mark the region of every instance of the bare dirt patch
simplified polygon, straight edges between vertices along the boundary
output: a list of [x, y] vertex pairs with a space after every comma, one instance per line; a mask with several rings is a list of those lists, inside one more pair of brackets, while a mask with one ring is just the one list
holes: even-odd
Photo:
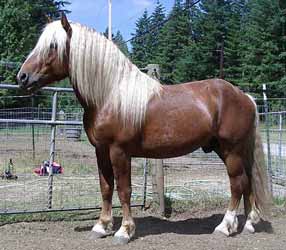
[[[0, 250], [33, 250], [59, 250], [63, 249], [76, 250], [106, 249], [111, 250], [130, 249], [157, 249], [171, 250], [196, 249], [219, 249], [223, 250], [246, 249], [267, 249], [284, 250], [286, 242], [286, 215], [281, 213], [272, 219], [273, 233], [268, 224], [259, 224], [256, 228], [258, 232], [253, 235], [240, 233], [232, 237], [226, 237], [222, 235], [212, 234], [215, 227], [221, 220], [223, 216], [223, 211], [201, 212], [194, 213], [186, 213], [178, 214], [167, 220], [161, 219], [150, 214], [141, 212], [135, 217], [137, 227], [137, 231], [135, 237], [128, 245], [122, 246], [115, 246], [111, 237], [95, 241], [89, 239], [89, 233], [95, 220], [54, 222], [40, 222], [7, 224], [0, 227]], [[120, 224], [120, 218], [115, 217], [115, 228], [117, 229]], [[243, 216], [239, 217], [241, 223], [243, 220]]]

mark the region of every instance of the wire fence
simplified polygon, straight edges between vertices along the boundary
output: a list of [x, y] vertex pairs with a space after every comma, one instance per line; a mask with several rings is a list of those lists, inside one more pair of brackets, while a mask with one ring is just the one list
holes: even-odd
[[[96, 159], [94, 149], [89, 143], [80, 123], [82, 119], [82, 109], [78, 106], [58, 105], [55, 120], [65, 122], [78, 122], [79, 125], [62, 124], [57, 126], [56, 135], [55, 161], [63, 167], [63, 173], [53, 175], [52, 209], [48, 207], [49, 194], [48, 189], [49, 175], [38, 175], [43, 161], [50, 160], [51, 132], [51, 124], [39, 124], [0, 122], [0, 174], [4, 174], [11, 158], [13, 165], [13, 175], [17, 176], [17, 179], [0, 179], [0, 214], [42, 211], [49, 211], [100, 208], [101, 200]], [[212, 202], [219, 203], [227, 200], [230, 196], [229, 180], [224, 164], [214, 153], [206, 154], [199, 150], [191, 154], [176, 158], [167, 159], [163, 161], [165, 177], [165, 197], [172, 202], [180, 205], [186, 202], [198, 206], [207, 207]], [[286, 111], [280, 111], [278, 103], [284, 103], [283, 99], [275, 100], [267, 113], [263, 112], [263, 101], [258, 100], [260, 113], [260, 123], [264, 149], [271, 176], [272, 187], [274, 196], [282, 199], [286, 198]], [[143, 206], [146, 199], [152, 199], [152, 183], [149, 168], [147, 172], [146, 159], [132, 159], [132, 206]], [[33, 120], [44, 121], [52, 119], [52, 109], [48, 107], [25, 107], [14, 109], [6, 108], [4, 104], [0, 112], [0, 119]], [[67, 95], [59, 93], [58, 99], [64, 104], [75, 98], [72, 94]], [[114, 206], [119, 206], [119, 200], [115, 191]]]
[[[90, 145], [81, 124], [83, 110], [78, 106], [74, 107], [57, 105], [59, 106], [55, 113], [55, 121], [62, 122], [63, 125], [57, 125], [55, 136], [56, 140], [55, 147], [55, 152], [51, 152], [51, 124], [44, 123], [53, 119], [53, 108], [47, 107], [27, 107], [11, 109], [4, 106], [0, 111], [0, 139], [1, 143], [0, 148], [0, 173], [3, 179], [0, 179], [0, 213], [16, 213], [46, 211], [71, 210], [79, 209], [100, 208], [101, 198], [95, 153], [94, 148]], [[133, 181], [132, 206], [143, 206], [142, 202], [144, 201], [145, 179], [144, 174], [145, 161], [141, 159], [135, 159], [132, 161]], [[62, 167], [63, 173], [52, 175], [52, 196], [48, 191], [51, 176], [46, 172], [42, 175], [43, 162], [51, 159], [51, 153], [54, 154], [54, 161]], [[70, 99], [76, 98], [73, 95], [67, 95], [59, 93], [58, 98], [62, 98], [60, 103], [64, 102], [63, 98]], [[114, 204], [115, 207], [120, 205], [115, 191]], [[8, 168], [11, 158], [13, 171]], [[10, 171], [9, 176], [7, 176], [7, 169]], [[32, 125], [32, 121], [37, 123]]]

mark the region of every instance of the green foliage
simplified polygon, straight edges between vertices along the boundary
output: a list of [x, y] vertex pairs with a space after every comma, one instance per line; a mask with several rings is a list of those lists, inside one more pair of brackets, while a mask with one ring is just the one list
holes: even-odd
[[125, 42], [123, 37], [120, 31], [117, 31], [116, 36], [115, 34], [114, 41], [116, 45], [117, 43], [118, 48], [127, 56], [129, 56], [129, 53], [127, 45]]
[[[222, 54], [224, 61], [223, 67], [225, 79], [242, 86], [246, 86], [254, 92], [261, 92], [262, 83], [271, 84], [269, 96], [276, 97], [285, 96], [286, 72], [286, 9], [284, 1], [274, 0], [203, 0], [195, 6], [191, 5], [196, 1], [188, 0], [176, 0], [172, 9], [166, 19], [163, 6], [158, 2], [157, 7], [149, 18], [146, 11], [137, 22], [137, 28], [134, 38], [132, 53], [133, 62], [143, 68], [149, 63], [159, 63], [162, 74], [162, 81], [166, 83], [173, 83], [219, 77], [220, 73], [220, 60]], [[142, 32], [157, 26], [158, 32], [150, 37], [150, 32]], [[152, 22], [153, 16], [160, 12], [160, 21]], [[141, 34], [140, 39], [135, 37]]]
[[[220, 73], [220, 62], [222, 48], [224, 51], [224, 78], [237, 85], [246, 86], [253, 92], [261, 92], [261, 83], [269, 84], [269, 96], [274, 97], [286, 96], [286, 6], [283, 0], [202, 0], [199, 4], [192, 6], [195, 0], [175, 0], [172, 10], [167, 16], [164, 7], [158, 0], [154, 10], [149, 16], [147, 10], [136, 22], [136, 28], [131, 42], [132, 48], [130, 54], [122, 36], [118, 30], [112, 39], [126, 55], [131, 57], [132, 61], [139, 67], [144, 67], [150, 63], [160, 64], [162, 81], [169, 84], [218, 77]], [[6, 81], [13, 82], [18, 69], [15, 65], [5, 64], [1, 62], [22, 62], [34, 45], [46, 21], [46, 14], [54, 18], [58, 18], [59, 12], [69, 3], [65, 1], [45, 0], [0, 0], [0, 76]], [[9, 91], [0, 91], [0, 102], [3, 106], [3, 100], [1, 96], [9, 94]], [[11, 99], [7, 106], [21, 105]], [[45, 100], [41, 100], [40, 103], [45, 104]], [[66, 105], [73, 105], [71, 102]]]
[[190, 43], [191, 28], [190, 24], [189, 11], [185, 7], [181, 0], [176, 0], [173, 8], [171, 12], [169, 17], [169, 21], [165, 24], [161, 31], [159, 35], [159, 44], [157, 53], [156, 57], [156, 61], [160, 64], [162, 78], [165, 82], [172, 83], [176, 81], [176, 77], [177, 61], [183, 56], [185, 47], [187, 47]]
[[[59, 10], [63, 8], [69, 2], [65, 1], [43, 0], [32, 0], [28, 1], [16, 0], [0, 0], [0, 75], [2, 81], [11, 82], [15, 82], [15, 77], [21, 63], [26, 57], [30, 51], [34, 46], [43, 27], [47, 23], [46, 16], [47, 14], [53, 18], [58, 18], [60, 14]], [[19, 105], [23, 106], [23, 102], [17, 104], [11, 99], [11, 103], [6, 103], [6, 106], [15, 106]], [[11, 93], [15, 94], [15, 92], [1, 91], [0, 96]], [[20, 64], [12, 65], [8, 62], [17, 62]]]
[[132, 48], [131, 60], [139, 67], [145, 67], [149, 59], [152, 52], [151, 51], [151, 35], [148, 31], [150, 30], [151, 23], [148, 14], [147, 10], [145, 10], [142, 17], [140, 17], [136, 23], [136, 29], [134, 34], [131, 34], [135, 37], [134, 38], [131, 42]]
[[162, 29], [163, 24], [166, 18], [164, 6], [160, 3], [160, 1], [158, 0], [155, 8], [153, 12], [150, 17], [150, 31], [152, 35], [151, 34], [150, 41], [150, 57], [146, 59], [148, 63], [153, 63], [157, 64], [158, 62], [158, 52], [160, 44], [160, 33]]
[[271, 96], [278, 96], [285, 95], [285, 88], [281, 88], [285, 82], [286, 68], [285, 52], [286, 44], [285, 36], [286, 36], [285, 30], [286, 28], [285, 15], [279, 6], [278, 1], [262, 0], [252, 0], [247, 4], [248, 12], [244, 24], [242, 36], [241, 56], [242, 64], [241, 62], [242, 82], [250, 82], [257, 86], [263, 83], [271, 83]]

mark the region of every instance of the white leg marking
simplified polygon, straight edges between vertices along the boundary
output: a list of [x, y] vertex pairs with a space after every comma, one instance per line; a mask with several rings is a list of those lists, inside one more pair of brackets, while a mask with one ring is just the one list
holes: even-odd
[[243, 230], [245, 232], [254, 233], [255, 231], [254, 226], [253, 228], [253, 223], [257, 223], [259, 221], [259, 217], [256, 211], [254, 210], [252, 210], [249, 214]]
[[[115, 233], [114, 238], [115, 236], [115, 243], [118, 244], [127, 244], [131, 239], [134, 236], [135, 232], [135, 225], [133, 224], [129, 224], [131, 225], [122, 225], [119, 230]], [[129, 229], [128, 231], [127, 229], [128, 227]], [[129, 234], [128, 232], [129, 231]]]
[[245, 232], [254, 233], [255, 231], [254, 226], [253, 228], [252, 221], [249, 219], [247, 219], [246, 223], [245, 223], [243, 231]]
[[94, 237], [97, 238], [101, 238], [112, 234], [112, 231], [113, 225], [112, 221], [110, 222], [106, 225], [103, 225], [100, 221], [96, 223], [92, 229], [93, 234], [94, 232]]
[[228, 209], [224, 217], [222, 222], [215, 228], [215, 232], [220, 232], [226, 235], [226, 236], [230, 236], [232, 234], [237, 232], [238, 225], [238, 221], [236, 213], [236, 211], [230, 211]]

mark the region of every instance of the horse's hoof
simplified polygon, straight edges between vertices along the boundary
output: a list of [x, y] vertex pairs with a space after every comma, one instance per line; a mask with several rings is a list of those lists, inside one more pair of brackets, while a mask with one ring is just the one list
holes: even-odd
[[126, 245], [130, 240], [130, 238], [129, 237], [119, 236], [114, 236], [114, 237], [113, 241], [114, 245]]
[[236, 211], [230, 211], [228, 209], [221, 223], [215, 228], [214, 232], [218, 232], [223, 234], [227, 236], [230, 236], [236, 233], [237, 233], [238, 224], [238, 220], [236, 215]]
[[106, 237], [108, 235], [105, 234], [93, 231], [89, 232], [88, 238], [91, 240], [98, 240], [98, 239]]
[[102, 224], [97, 223], [93, 228], [89, 235], [89, 238], [95, 240], [100, 239], [98, 238], [103, 238], [113, 234], [114, 232], [112, 231], [112, 227], [113, 225], [111, 224], [105, 227], [104, 228]]
[[117, 245], [124, 245], [128, 243], [134, 235], [135, 233], [135, 226], [133, 225], [134, 226], [128, 228], [125, 226], [121, 226], [119, 230], [115, 233], [113, 242]]
[[245, 224], [243, 229], [243, 233], [248, 233], [252, 234], [255, 233], [255, 230], [250, 220], [247, 220]]
[[216, 227], [213, 233], [213, 234], [217, 234], [227, 236], [227, 237], [231, 235], [230, 234], [226, 227], [223, 227], [220, 225]]

